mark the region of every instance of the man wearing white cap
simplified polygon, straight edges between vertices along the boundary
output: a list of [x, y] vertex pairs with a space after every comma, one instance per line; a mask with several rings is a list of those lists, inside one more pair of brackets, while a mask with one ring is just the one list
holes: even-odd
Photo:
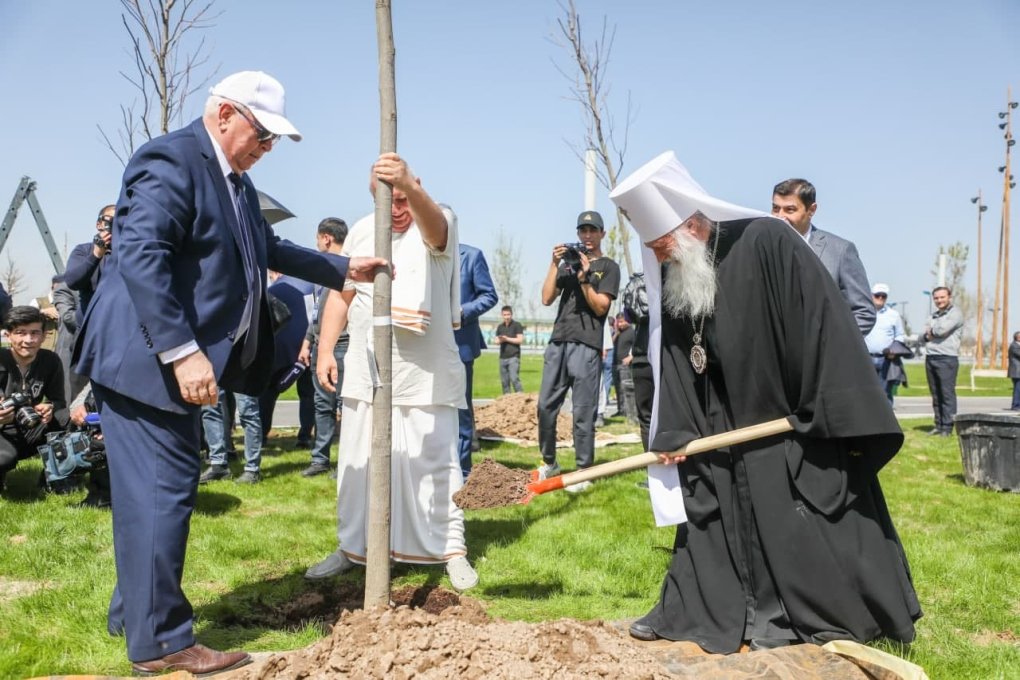
[[894, 392], [897, 385], [906, 383], [906, 374], [902, 365], [902, 356], [912, 356], [912, 352], [905, 346], [905, 333], [902, 320], [899, 312], [886, 304], [889, 292], [889, 285], [877, 282], [872, 288], [872, 294], [876, 316], [875, 325], [865, 337], [865, 342], [874, 364], [878, 377], [891, 405], [894, 400]]
[[[657, 524], [681, 523], [658, 605], [630, 628], [634, 638], [691, 640], [711, 653], [733, 653], [746, 641], [754, 649], [835, 639], [869, 640], [882, 636], [909, 642], [920, 610], [906, 564], [875, 475], [902, 445], [903, 435], [872, 374], [871, 364], [836, 286], [806, 242], [784, 223], [708, 196], [671, 152], [661, 155], [619, 184], [609, 197], [624, 210], [642, 240], [651, 319], [649, 356], [656, 382], [650, 447], [664, 463], [648, 469]], [[794, 431], [688, 458], [669, 454], [694, 439], [784, 417], [788, 418]]]
[[301, 136], [285, 115], [284, 90], [278, 81], [262, 72], [246, 71], [229, 76], [212, 88], [202, 118], [142, 146], [127, 164], [113, 224], [113, 248], [83, 324], [75, 352], [80, 374], [90, 377], [101, 414], [111, 476], [114, 546], [118, 580], [109, 609], [108, 631], [126, 634], [128, 655], [135, 672], [147, 675], [176, 669], [204, 675], [244, 664], [250, 659], [244, 652], [222, 653], [195, 643], [192, 608], [181, 587], [189, 527], [200, 475], [200, 406], [216, 403], [219, 386], [255, 396], [266, 388], [275, 352], [265, 289], [267, 267], [339, 290], [346, 279], [369, 280], [383, 260], [322, 254], [279, 239], [261, 215], [255, 187], [245, 173], [268, 152], [282, 135], [299, 142]]

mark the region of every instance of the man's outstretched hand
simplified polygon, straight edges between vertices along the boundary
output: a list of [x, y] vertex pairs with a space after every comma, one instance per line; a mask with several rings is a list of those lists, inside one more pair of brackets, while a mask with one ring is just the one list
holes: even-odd
[[376, 257], [353, 257], [349, 260], [347, 272], [347, 278], [355, 282], [372, 283], [378, 270], [387, 268], [391, 265], [384, 259]]

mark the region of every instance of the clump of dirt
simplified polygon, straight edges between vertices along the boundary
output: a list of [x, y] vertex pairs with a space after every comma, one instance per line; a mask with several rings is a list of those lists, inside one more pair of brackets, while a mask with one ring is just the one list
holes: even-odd
[[[475, 408], [475, 417], [476, 429], [480, 437], [508, 438], [533, 442], [538, 440], [538, 430], [537, 407], [538, 395], [531, 393], [515, 393], [501, 396], [492, 402]], [[557, 418], [556, 437], [557, 441], [572, 441], [573, 435], [572, 418], [561, 410]]]
[[331, 636], [299, 651], [274, 654], [264, 661], [221, 676], [233, 680], [299, 680], [322, 677], [443, 679], [454, 677], [472, 680], [483, 678], [517, 680], [532, 678], [616, 678], [665, 679], [671, 676], [654, 656], [633, 644], [627, 637], [604, 622], [581, 622], [569, 619], [537, 624], [491, 620], [482, 622], [461, 616], [460, 607], [448, 608], [438, 615], [407, 607], [382, 610], [346, 612], [334, 626]]
[[452, 496], [457, 507], [467, 510], [501, 507], [521, 502], [529, 493], [526, 487], [530, 480], [530, 474], [527, 470], [508, 468], [491, 458], [487, 458], [473, 467], [463, 487]]
[[[325, 633], [345, 612], [361, 609], [364, 601], [364, 586], [360, 583], [338, 583], [331, 579], [308, 584], [309, 589], [284, 602], [246, 601], [229, 611], [217, 615], [218, 622], [224, 625], [276, 629], [296, 629], [311, 623], [317, 623]], [[432, 614], [439, 614], [452, 607], [458, 607], [464, 610], [465, 615], [472, 612], [484, 620], [486, 616], [480, 604], [437, 586], [430, 585], [419, 587], [409, 586], [392, 591], [390, 597], [392, 605], [418, 608]]]

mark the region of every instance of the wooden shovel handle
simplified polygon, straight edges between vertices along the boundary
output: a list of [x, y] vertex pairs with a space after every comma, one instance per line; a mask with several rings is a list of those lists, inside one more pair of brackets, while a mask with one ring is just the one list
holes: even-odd
[[[659, 461], [659, 453], [646, 452], [577, 471], [567, 473], [527, 485], [529, 490], [537, 494], [543, 493], [585, 481], [589, 481], [643, 468]], [[694, 440], [670, 455], [692, 455], [791, 431], [793, 427], [788, 418], [782, 418]]]

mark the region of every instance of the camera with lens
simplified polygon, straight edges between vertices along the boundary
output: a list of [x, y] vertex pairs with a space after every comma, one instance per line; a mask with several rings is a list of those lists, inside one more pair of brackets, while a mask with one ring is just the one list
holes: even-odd
[[580, 254], [588, 255], [588, 250], [582, 242], [563, 243], [563, 246], [566, 249], [561, 258], [567, 269], [571, 273], [577, 273], [581, 268], [581, 263]]
[[106, 467], [106, 454], [105, 443], [101, 435], [101, 428], [98, 414], [88, 414], [83, 430], [72, 432], [56, 432], [48, 434], [46, 442], [38, 447], [43, 463], [44, 474], [47, 484], [52, 486], [73, 476], [81, 475], [86, 472], [100, 470]]
[[99, 220], [101, 224], [98, 228], [96, 235], [93, 238], [93, 244], [97, 247], [104, 249], [107, 253], [110, 252], [110, 247], [104, 239], [105, 235], [112, 231], [113, 216], [101, 216]]
[[15, 392], [0, 401], [0, 410], [10, 409], [14, 409], [15, 422], [23, 429], [28, 430], [37, 427], [41, 422], [41, 415], [33, 409], [31, 403], [31, 399], [29, 396], [19, 392]]

